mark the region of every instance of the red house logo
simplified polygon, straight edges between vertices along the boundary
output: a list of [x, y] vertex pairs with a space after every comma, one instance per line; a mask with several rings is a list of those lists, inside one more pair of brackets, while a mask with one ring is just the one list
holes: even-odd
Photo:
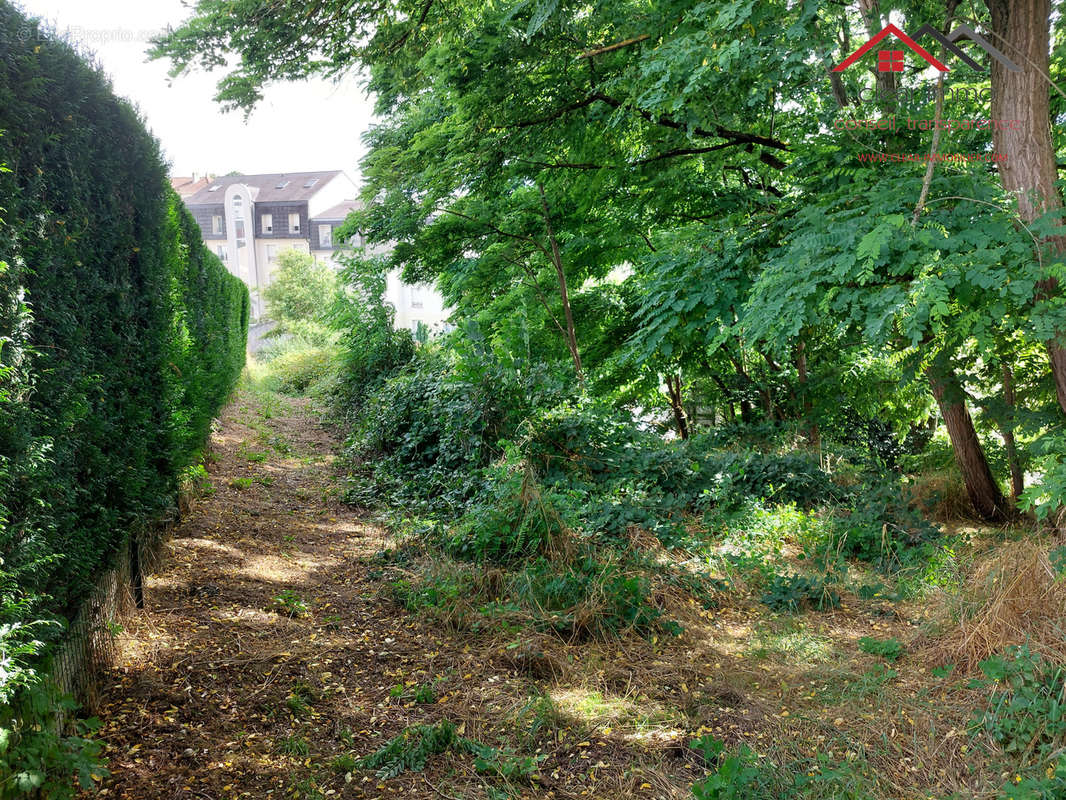
[[[846, 69], [890, 35], [894, 36], [898, 39], [907, 47], [930, 65], [942, 72], [948, 72], [949, 68], [933, 56], [908, 35], [893, 24], [889, 24], [846, 58], [843, 62], [833, 68], [833, 72], [840, 72]], [[878, 55], [877, 69], [881, 72], [902, 72], [904, 68], [904, 50], [879, 50]]]

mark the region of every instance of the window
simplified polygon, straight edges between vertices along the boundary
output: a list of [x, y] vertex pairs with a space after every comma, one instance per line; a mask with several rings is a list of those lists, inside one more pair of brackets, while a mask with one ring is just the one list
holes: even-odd
[[311, 178], [306, 181], [302, 188], [311, 188], [316, 185], [319, 179], [317, 177]]
[[276, 189], [284, 189], [289, 185], [290, 181], [286, 180], [282, 180], [276, 185]]
[[299, 234], [301, 227], [301, 217], [299, 213], [289, 213], [289, 229], [290, 233]]
[[332, 238], [332, 226], [328, 224], [321, 224], [319, 227], [319, 240], [320, 248], [325, 249], [333, 247]]
[[421, 288], [413, 285], [410, 290], [410, 304], [412, 309], [423, 309], [423, 297]]
[[216, 184], [216, 185], [211, 186], [208, 191], [211, 192], [215, 192], [219, 190], [220, 190], [221, 186]]
[[239, 194], [233, 197], [232, 203], [234, 214], [234, 220], [243, 220], [243, 199]]
[[278, 249], [276, 245], [266, 245], [266, 256], [268, 263], [272, 264], [276, 261], [277, 257], [277, 253]]
[[261, 222], [262, 232], [265, 234], [273, 234], [273, 225], [272, 214], [261, 214]]
[[214, 235], [219, 235], [223, 234], [223, 217], [220, 215], [212, 215], [212, 231]]
[[877, 68], [879, 72], [900, 72], [904, 71], [904, 51], [900, 50], [883, 50], [878, 52], [878, 61]]

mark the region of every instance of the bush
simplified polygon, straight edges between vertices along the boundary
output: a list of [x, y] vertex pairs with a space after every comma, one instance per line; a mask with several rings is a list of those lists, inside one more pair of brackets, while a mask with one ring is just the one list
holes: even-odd
[[[31, 734], [26, 722], [48, 717], [40, 708], [41, 676], [32, 670], [46, 646], [62, 629], [55, 621], [73, 613], [96, 577], [126, 543], [131, 526], [154, 517], [174, 502], [180, 472], [195, 460], [215, 414], [232, 389], [243, 366], [249, 308], [246, 287], [203, 247], [200, 229], [169, 186], [158, 145], [128, 103], [115, 98], [105, 77], [85, 64], [69, 45], [45, 36], [9, 4], [0, 1], [0, 198], [0, 495], [0, 697], [5, 712], [0, 724], [5, 764], [22, 763], [42, 752], [41, 771], [58, 770], [57, 786], [86, 750], [73, 742], [37, 747], [48, 725]], [[12, 783], [0, 781], [0, 797], [8, 797]]]
[[337, 372], [337, 360], [338, 352], [336, 347], [314, 345], [301, 338], [291, 338], [276, 346], [266, 353], [265, 366], [267, 370], [262, 383], [267, 389], [289, 395], [302, 395], [315, 392], [318, 388], [331, 384]]

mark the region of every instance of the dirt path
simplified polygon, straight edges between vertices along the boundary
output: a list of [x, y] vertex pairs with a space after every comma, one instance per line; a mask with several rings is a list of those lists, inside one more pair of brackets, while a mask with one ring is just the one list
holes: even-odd
[[[583, 740], [588, 733], [552, 719], [553, 753], [540, 752], [542, 779], [524, 785], [477, 774], [470, 753], [449, 752], [432, 756], [424, 772], [409, 772], [387, 779], [354, 767], [354, 759], [372, 753], [408, 726], [452, 719], [466, 736], [485, 742], [512, 741], [540, 725], [528, 676], [522, 676], [507, 648], [432, 628], [402, 611], [385, 597], [373, 557], [384, 545], [381, 530], [339, 500], [341, 483], [332, 461], [339, 444], [298, 401], [244, 391], [224, 412], [212, 438], [208, 493], [193, 505], [171, 539], [160, 570], [146, 580], [147, 607], [121, 634], [122, 660], [105, 680], [98, 714], [113, 776], [103, 783], [102, 795], [132, 800], [262, 798], [384, 797], [465, 798], [616, 796], [621, 784], [638, 797], [677, 797], [697, 773], [689, 753], [675, 748], [671, 781], [660, 769], [645, 773], [605, 738]], [[432, 697], [412, 697], [419, 685], [432, 686]]]

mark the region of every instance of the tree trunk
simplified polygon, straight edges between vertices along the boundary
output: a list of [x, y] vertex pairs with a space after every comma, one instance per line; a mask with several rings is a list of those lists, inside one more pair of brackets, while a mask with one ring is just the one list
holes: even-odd
[[813, 405], [808, 394], [808, 379], [806, 349], [804, 339], [799, 339], [796, 348], [796, 363], [800, 393], [802, 400], [802, 412], [808, 424], [806, 435], [812, 449], [820, 451], [820, 432], [817, 422], [812, 419]]
[[[879, 0], [859, 0], [859, 8], [868, 33], [871, 38], [882, 30], [886, 26], [879, 5]], [[878, 70], [875, 74], [876, 87], [880, 97], [879, 104], [884, 107], [895, 107], [894, 97], [897, 85], [896, 74], [890, 71], [882, 72]]]
[[937, 364], [928, 368], [927, 374], [932, 392], [946, 425], [956, 461], [962, 475], [969, 498], [975, 510], [982, 519], [992, 522], [1006, 521], [1009, 517], [1008, 504], [992, 474], [974, 427], [972, 419], [966, 405], [964, 393], [958, 379], [947, 365]]
[[538, 184], [546, 227], [550, 243], [553, 263], [556, 270], [567, 333], [567, 342], [574, 364], [576, 376], [580, 382], [584, 383], [583, 369], [578, 348], [575, 327], [568, 292], [566, 277], [561, 258], [560, 250], [554, 232], [543, 186]]
[[684, 440], [689, 439], [690, 431], [687, 413], [684, 408], [682, 394], [682, 382], [680, 374], [676, 376], [666, 376], [666, 383], [671, 407], [680, 437]]
[[[1062, 199], [1055, 184], [1057, 179], [1056, 156], [1050, 131], [1049, 83], [1047, 77], [1049, 65], [1050, 0], [986, 0], [991, 18], [994, 45], [1022, 69], [1016, 72], [1009, 70], [996, 59], [991, 59], [992, 120], [1018, 120], [1017, 129], [992, 128], [994, 149], [1008, 158], [997, 164], [1003, 188], [1017, 197], [1020, 218], [1027, 224], [1044, 214], [1062, 207]], [[1056, 336], [1045, 343], [1061, 409], [1066, 412], [1066, 332], [1057, 331]], [[1049, 277], [1038, 284], [1036, 300], [1058, 293], [1057, 279]], [[1061, 251], [1063, 242], [1052, 242], [1052, 246]]]
[[1002, 374], [1004, 397], [1004, 402], [1008, 410], [1008, 418], [1002, 426], [1002, 435], [1011, 475], [1011, 497], [1012, 501], [1015, 505], [1024, 490], [1024, 474], [1020, 464], [1014, 433], [1015, 413], [1016, 404], [1013, 383], [1013, 373], [1008, 364], [1004, 362], [1002, 366]]

